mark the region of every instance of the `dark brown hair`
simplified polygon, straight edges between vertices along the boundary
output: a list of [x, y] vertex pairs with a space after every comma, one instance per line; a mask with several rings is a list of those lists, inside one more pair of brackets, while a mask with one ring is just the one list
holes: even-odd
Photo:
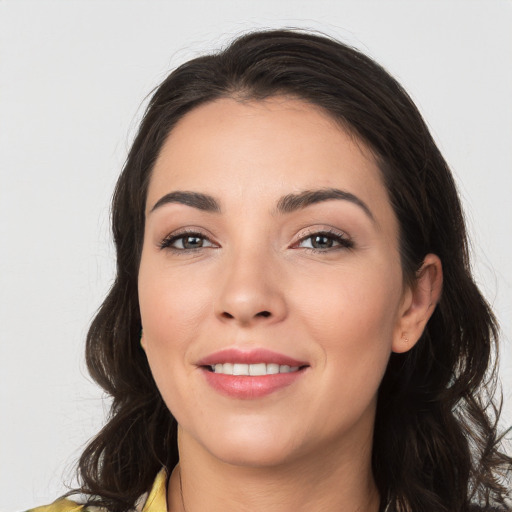
[[128, 510], [140, 494], [147, 491], [162, 465], [171, 470], [178, 461], [175, 421], [158, 392], [139, 341], [141, 326], [138, 302], [137, 279], [143, 238], [146, 195], [153, 165], [168, 134], [182, 117], [199, 105], [224, 97], [258, 100], [282, 94], [309, 102], [326, 112], [371, 148], [378, 162], [399, 224], [402, 265], [406, 281], [413, 282], [427, 252], [438, 254], [444, 266], [444, 293], [418, 344], [406, 354], [392, 354], [379, 392], [373, 450], [373, 469], [383, 506], [398, 512], [460, 512], [469, 510], [471, 503], [504, 505], [506, 476], [510, 471], [512, 460], [501, 451], [497, 427], [500, 409], [494, 405], [497, 323], [471, 276], [464, 219], [452, 175], [413, 102], [399, 84], [379, 65], [355, 49], [327, 37], [299, 31], [283, 30], [254, 32], [238, 38], [223, 51], [191, 60], [172, 72], [153, 94], [115, 190], [112, 212], [113, 235], [117, 251], [117, 273], [114, 284], [94, 320], [87, 337], [86, 357], [89, 370], [95, 381], [113, 398], [108, 423], [86, 448], [78, 464], [83, 492], [95, 497], [89, 502], [103, 505], [113, 512]]

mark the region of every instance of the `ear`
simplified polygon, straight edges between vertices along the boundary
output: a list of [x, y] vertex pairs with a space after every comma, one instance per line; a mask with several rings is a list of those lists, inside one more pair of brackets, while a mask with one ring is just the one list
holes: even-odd
[[399, 319], [396, 326], [392, 345], [392, 351], [398, 353], [402, 353], [411, 349], [417, 342], [420, 338], [428, 321], [433, 313], [441, 295], [443, 279], [442, 264], [438, 256], [434, 254], [428, 254], [425, 258], [421, 267], [417, 272], [415, 282], [405, 291], [401, 308], [399, 314]]
[[141, 328], [140, 335], [140, 344], [143, 350], [147, 349], [146, 348], [145, 345], [145, 341], [143, 328]]

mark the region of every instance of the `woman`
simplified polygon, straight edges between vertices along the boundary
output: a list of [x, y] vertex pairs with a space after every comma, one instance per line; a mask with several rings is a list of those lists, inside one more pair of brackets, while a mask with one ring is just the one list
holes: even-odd
[[[499, 411], [492, 401], [497, 323], [470, 275], [464, 221], [452, 176], [415, 106], [397, 82], [375, 63], [357, 51], [325, 37], [295, 31], [267, 31], [244, 35], [222, 52], [192, 60], [174, 71], [154, 93], [117, 186], [113, 203], [113, 230], [117, 253], [117, 277], [87, 336], [87, 362], [93, 378], [114, 398], [109, 422], [83, 453], [78, 467], [87, 503], [111, 510], [230, 511], [454, 511], [506, 509], [506, 484], [512, 460], [501, 451], [497, 425]], [[41, 510], [86, 510], [66, 499]]]

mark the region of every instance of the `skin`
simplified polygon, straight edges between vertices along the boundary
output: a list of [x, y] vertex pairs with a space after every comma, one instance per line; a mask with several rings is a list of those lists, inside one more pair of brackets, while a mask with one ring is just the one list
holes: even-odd
[[[319, 109], [298, 100], [280, 97], [261, 101], [218, 100], [199, 107], [186, 115], [171, 132], [156, 162], [148, 189], [145, 234], [139, 274], [139, 301], [144, 331], [143, 344], [158, 388], [179, 425], [180, 464], [171, 477], [168, 492], [169, 510], [250, 511], [378, 511], [379, 498], [371, 473], [371, 449], [377, 391], [391, 353], [409, 350], [420, 336], [440, 296], [442, 269], [437, 256], [428, 254], [414, 287], [405, 287], [398, 249], [398, 224], [372, 153]], [[215, 351], [230, 347], [270, 349], [308, 363], [309, 367], [289, 386], [258, 399], [244, 400], [223, 396], [209, 386], [196, 362]], [[287, 213], [276, 213], [276, 203], [287, 194], [330, 188], [340, 189], [356, 196], [371, 212], [350, 200], [330, 199]], [[153, 208], [161, 198], [172, 191], [195, 191], [215, 197], [221, 212], [206, 212], [185, 204], [167, 203]], [[203, 234], [197, 249], [181, 250], [184, 238], [174, 241], [174, 249], [161, 247], [162, 241], [184, 228]], [[331, 230], [349, 240], [352, 248], [330, 238], [314, 253], [312, 234]]]

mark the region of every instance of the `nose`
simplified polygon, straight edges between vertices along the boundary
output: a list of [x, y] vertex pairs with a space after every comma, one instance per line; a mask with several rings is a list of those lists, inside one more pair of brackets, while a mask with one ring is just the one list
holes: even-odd
[[239, 254], [227, 261], [222, 262], [225, 270], [221, 273], [221, 283], [214, 307], [216, 316], [223, 322], [229, 322], [246, 327], [262, 323], [268, 324], [280, 322], [287, 316], [287, 306], [285, 298], [283, 278], [280, 274], [271, 256], [262, 254], [258, 251], [249, 252], [244, 250], [244, 254]]

